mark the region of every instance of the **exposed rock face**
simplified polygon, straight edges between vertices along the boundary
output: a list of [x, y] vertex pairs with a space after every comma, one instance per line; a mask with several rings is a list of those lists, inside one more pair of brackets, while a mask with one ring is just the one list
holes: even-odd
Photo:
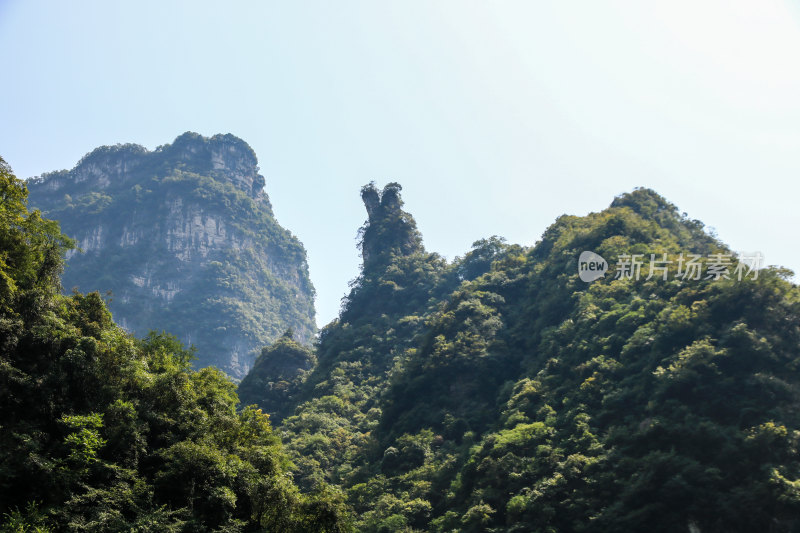
[[380, 193], [373, 182], [361, 188], [361, 196], [368, 214], [368, 219], [365, 224], [360, 230], [361, 240], [361, 250], [365, 271], [376, 265], [384, 265], [395, 255], [408, 255], [423, 250], [421, 236], [412, 217], [406, 212], [402, 210], [403, 204], [400, 194], [402, 187], [397, 183], [392, 182], [386, 185]]
[[313, 289], [308, 276], [305, 251], [297, 239], [275, 221], [254, 151], [243, 141], [229, 134], [207, 138], [187, 132], [171, 143], [153, 151], [131, 144], [98, 148], [83, 158], [74, 169], [46, 174], [28, 181], [31, 205], [61, 222], [62, 231], [74, 238], [83, 252], [71, 251], [62, 283], [66, 289], [112, 291], [111, 309], [118, 322], [139, 336], [151, 329], [166, 330], [198, 346], [198, 366], [216, 365], [237, 378], [244, 375], [263, 346], [277, 339], [287, 328], [293, 328], [299, 341], [309, 341], [314, 331]]

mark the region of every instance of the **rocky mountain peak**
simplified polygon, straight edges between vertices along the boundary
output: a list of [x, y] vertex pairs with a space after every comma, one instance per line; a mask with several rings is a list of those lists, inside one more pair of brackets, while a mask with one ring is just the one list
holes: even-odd
[[399, 183], [391, 182], [384, 186], [383, 190], [379, 191], [374, 183], [366, 184], [361, 190], [361, 196], [368, 214], [368, 219], [365, 224], [360, 230], [361, 240], [361, 249], [365, 270], [374, 264], [384, 264], [396, 255], [409, 255], [418, 251], [423, 251], [422, 239], [412, 215], [402, 209], [403, 202], [399, 192], [403, 189]]
[[235, 377], [243, 377], [262, 347], [279, 337], [288, 328], [294, 329], [300, 342], [309, 342], [315, 330], [312, 286], [302, 244], [275, 220], [253, 150], [246, 142], [230, 134], [205, 137], [190, 131], [151, 151], [134, 143], [104, 146], [89, 152], [73, 169], [50, 173], [28, 181], [31, 205], [60, 222], [62, 230], [77, 241], [80, 250], [69, 251], [62, 283], [67, 290], [113, 292], [110, 308], [118, 324], [140, 336], [152, 329], [171, 331], [198, 348], [199, 366], [215, 365]]
[[265, 179], [260, 175], [256, 154], [245, 141], [231, 134], [218, 134], [208, 138], [193, 132], [186, 132], [177, 137], [173, 143], [162, 145], [151, 151], [138, 144], [120, 144], [98, 147], [83, 157], [73, 169], [47, 173], [31, 179], [29, 183], [40, 185], [46, 190], [56, 192], [63, 189], [100, 191], [128, 187], [135, 182], [140, 174], [161, 175], [176, 170], [204, 175], [210, 175], [219, 180], [230, 183], [253, 198], [266, 201], [267, 197], [264, 191]]
[[219, 134], [208, 138], [192, 132], [186, 132], [175, 139], [172, 145], [168, 145], [158, 148], [157, 152], [162, 151], [170, 158], [174, 158], [185, 164], [187, 169], [193, 171], [213, 171], [228, 180], [242, 190], [255, 197], [263, 193], [265, 179], [260, 174], [256, 155], [252, 148], [243, 140], [231, 134]]

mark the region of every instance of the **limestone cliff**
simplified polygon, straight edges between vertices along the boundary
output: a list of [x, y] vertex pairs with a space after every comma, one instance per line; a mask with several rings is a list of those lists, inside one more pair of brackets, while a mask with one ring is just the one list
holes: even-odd
[[229, 134], [206, 138], [194, 133], [184, 133], [172, 143], [151, 151], [132, 144], [101, 147], [86, 155], [72, 170], [55, 172], [28, 180], [31, 206], [38, 207], [49, 217], [59, 220], [65, 233], [77, 240], [82, 252], [70, 252], [62, 284], [68, 290], [112, 292], [111, 308], [117, 322], [140, 336], [151, 329], [168, 330], [198, 348], [198, 366], [216, 365], [237, 378], [244, 375], [263, 346], [279, 337], [288, 328], [293, 328], [299, 341], [309, 341], [314, 331], [313, 288], [309, 279], [303, 245], [275, 220], [254, 151], [244, 141]]

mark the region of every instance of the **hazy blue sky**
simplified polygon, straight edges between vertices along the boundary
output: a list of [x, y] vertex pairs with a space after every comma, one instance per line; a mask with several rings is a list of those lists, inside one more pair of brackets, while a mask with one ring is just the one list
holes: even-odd
[[361, 184], [400, 181], [408, 210], [416, 217], [428, 249], [452, 258], [465, 252], [475, 239], [496, 234], [518, 243], [533, 244], [560, 213], [586, 214], [606, 207], [617, 194], [639, 186], [652, 187], [692, 216], [705, 222], [736, 250], [764, 252], [767, 262], [800, 270], [800, 209], [800, 30], [797, 3], [758, 1], [578, 2], [487, 1], [307, 2], [49, 2], [0, 0], [0, 153], [22, 178], [72, 166], [87, 152], [99, 145], [133, 141], [151, 149], [190, 129], [205, 135], [230, 132], [244, 139], [256, 150], [278, 220], [305, 243], [316, 290], [319, 324], [334, 318], [348, 281], [358, 274], [356, 231], [367, 217], [358, 195]]

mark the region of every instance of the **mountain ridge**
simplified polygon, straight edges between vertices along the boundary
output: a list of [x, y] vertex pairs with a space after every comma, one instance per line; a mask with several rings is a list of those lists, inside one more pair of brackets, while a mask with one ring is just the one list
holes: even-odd
[[[369, 184], [363, 197], [369, 218], [361, 233], [363, 265], [338, 318], [323, 328], [315, 345], [317, 365], [292, 375], [279, 395], [242, 391], [242, 402], [255, 401], [266, 411], [277, 413], [282, 439], [297, 467], [296, 482], [307, 491], [329, 482], [345, 492], [359, 531], [615, 531], [797, 531], [800, 502], [796, 487], [800, 479], [800, 418], [793, 406], [800, 403], [800, 289], [787, 281], [788, 271], [769, 267], [738, 277], [734, 272], [740, 261], [727, 246], [657, 193], [643, 187], [616, 197], [608, 208], [588, 216], [559, 216], [532, 248], [509, 244], [497, 237], [477, 241], [470, 252], [450, 263], [424, 249], [410, 214], [403, 211], [398, 184], [388, 184], [382, 193]], [[588, 249], [608, 259], [610, 271], [588, 284], [578, 276], [578, 256]], [[701, 256], [702, 276], [687, 278], [678, 271], [680, 254]], [[626, 255], [642, 257], [641, 276], [617, 275]], [[728, 276], [709, 276], [716, 256], [729, 258]], [[650, 261], [659, 266], [664, 253], [673, 260], [663, 277], [649, 275]], [[391, 209], [378, 210], [376, 200], [388, 191]], [[247, 384], [270, 383], [270, 375], [261, 375]], [[367, 236], [384, 235], [374, 243]]]
[[[168, 171], [176, 163], [183, 163], [185, 171], [214, 169], [241, 189], [255, 197], [262, 197], [269, 202], [264, 188], [266, 179], [260, 175], [255, 152], [245, 141], [231, 134], [217, 134], [208, 138], [194, 132], [188, 131], [178, 136], [171, 144], [161, 145], [151, 151], [141, 145], [130, 143], [100, 146], [83, 156], [72, 169], [49, 172], [27, 179], [27, 183], [36, 187], [43, 185], [46, 190], [57, 191], [68, 184], [91, 183], [94, 176], [95, 190], [124, 183], [137, 167], [148, 163], [159, 171]], [[116, 170], [113, 183], [108, 173], [109, 169]]]
[[143, 336], [149, 329], [168, 330], [198, 348], [198, 365], [217, 365], [236, 378], [242, 378], [263, 346], [291, 327], [303, 342], [309, 342], [315, 331], [313, 300], [314, 292], [301, 242], [276, 222], [255, 153], [246, 142], [230, 134], [207, 137], [188, 132], [151, 151], [133, 144], [100, 147], [85, 155], [72, 170], [52, 172], [27, 181], [31, 205], [41, 209], [46, 216], [58, 219], [64, 232], [74, 237], [83, 253], [69, 250], [63, 279], [66, 289], [76, 287], [83, 292], [112, 290], [111, 311], [122, 326]]

